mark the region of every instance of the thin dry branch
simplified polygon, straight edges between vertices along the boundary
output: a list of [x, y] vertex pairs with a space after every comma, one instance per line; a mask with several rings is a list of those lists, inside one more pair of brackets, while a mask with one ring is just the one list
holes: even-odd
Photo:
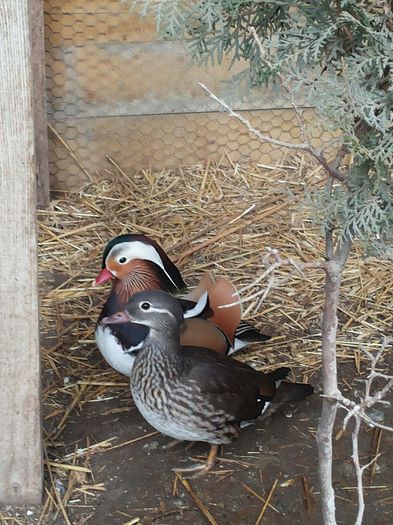
[[92, 182], [93, 180], [92, 176], [90, 174], [87, 169], [83, 166], [81, 162], [77, 156], [65, 141], [51, 124], [48, 123], [48, 128], [64, 147], [71, 157], [75, 162], [87, 178], [89, 180]]
[[330, 164], [321, 151], [315, 148], [310, 143], [306, 142], [297, 144], [285, 142], [263, 134], [258, 130], [252, 126], [250, 122], [245, 117], [234, 111], [231, 107], [209, 90], [209, 89], [203, 82], [198, 84], [208, 93], [210, 97], [221, 105], [228, 113], [232, 117], [238, 120], [247, 128], [249, 132], [256, 136], [261, 142], [266, 142], [291, 150], [298, 150], [303, 151], [309, 154], [320, 163], [320, 164], [327, 172], [330, 176], [344, 184], [346, 183], [345, 178], [341, 173]]
[[221, 99], [216, 96], [205, 84], [199, 83], [200, 86], [208, 93], [211, 98], [217, 102], [227, 111], [230, 116], [235, 118], [241, 122], [244, 126], [262, 142], [267, 142], [275, 145], [281, 147], [294, 150], [300, 150], [304, 151], [309, 152], [310, 145], [307, 143], [302, 143], [296, 144], [285, 142], [263, 134], [258, 130], [252, 126], [250, 122], [240, 114], [236, 112]]
[[293, 271], [285, 279], [280, 281], [279, 285], [283, 285], [286, 281], [290, 280], [295, 273], [299, 273], [303, 277], [305, 277], [303, 270], [310, 269], [320, 269], [326, 271], [329, 263], [322, 260], [316, 260], [312, 262], [306, 263], [289, 258], [282, 259], [277, 249], [267, 247], [267, 254], [262, 256], [262, 262], [261, 266], [266, 269], [249, 284], [239, 289], [238, 294], [240, 295], [249, 290], [259, 286], [262, 281], [268, 278], [268, 282], [265, 288], [260, 288], [254, 293], [231, 303], [220, 306], [218, 308], [228, 308], [238, 304], [253, 301], [257, 298], [259, 298], [256, 309], [258, 310], [269, 292], [275, 287], [274, 274], [277, 269], [283, 267], [293, 267]]
[[355, 424], [354, 428], [352, 432], [352, 460], [354, 465], [357, 481], [358, 507], [358, 513], [356, 519], [355, 525], [361, 525], [363, 519], [365, 508], [364, 496], [363, 487], [363, 474], [365, 470], [372, 466], [381, 454], [377, 454], [371, 461], [366, 464], [362, 466], [360, 465], [359, 450], [358, 444], [359, 442], [359, 436], [361, 425], [361, 419], [358, 415], [354, 416], [355, 420]]
[[[376, 421], [369, 416], [364, 411], [365, 408], [369, 408], [373, 405], [368, 406], [364, 406], [364, 401], [359, 404], [345, 397], [340, 393], [333, 396], [322, 396], [328, 398], [332, 401], [338, 403], [340, 407], [347, 411], [348, 413], [343, 422], [343, 431], [345, 431], [348, 423], [351, 418], [356, 416], [363, 420], [369, 427], [373, 428], [377, 427], [389, 431], [393, 431], [393, 427], [385, 425], [381, 423]], [[382, 403], [382, 400], [377, 401]]]
[[[393, 389], [393, 375], [383, 374], [377, 371], [378, 364], [387, 346], [391, 344], [393, 340], [392, 338], [384, 338], [381, 347], [375, 355], [374, 355], [362, 346], [361, 351], [367, 356], [370, 361], [370, 371], [365, 381], [365, 393], [358, 403], [345, 397], [341, 393], [333, 398], [338, 404], [348, 412], [343, 421], [343, 431], [345, 431], [348, 423], [352, 417], [357, 417], [363, 420], [369, 426], [376, 427], [393, 432], [393, 427], [381, 424], [370, 417], [365, 411], [377, 404], [391, 404], [383, 398]], [[385, 379], [388, 382], [372, 396], [371, 391], [375, 378]]]
[[[380, 360], [387, 346], [391, 344], [393, 339], [385, 337], [380, 348], [374, 355], [366, 349], [361, 349], [366, 355], [370, 361], [370, 372], [365, 381], [365, 391], [364, 396], [358, 404], [341, 395], [337, 396], [335, 399], [339, 406], [343, 407], [348, 413], [344, 419], [342, 427], [342, 432], [344, 432], [350, 419], [354, 418], [355, 422], [354, 428], [352, 432], [352, 459], [354, 466], [357, 482], [358, 510], [355, 525], [361, 525], [363, 518], [365, 509], [365, 505], [363, 489], [363, 477], [364, 471], [374, 464], [380, 455], [378, 452], [367, 464], [361, 466], [359, 455], [359, 437], [362, 420], [370, 426], [382, 428], [393, 432], [393, 427], [389, 427], [378, 422], [369, 417], [365, 411], [378, 403], [389, 404], [384, 398], [393, 387], [393, 376], [380, 373], [377, 369]], [[387, 381], [384, 387], [380, 389], [372, 396], [371, 391], [375, 378], [381, 378]]]

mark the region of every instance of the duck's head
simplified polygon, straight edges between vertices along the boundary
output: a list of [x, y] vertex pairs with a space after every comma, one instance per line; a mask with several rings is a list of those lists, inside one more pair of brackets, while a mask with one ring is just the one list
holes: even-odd
[[136, 293], [129, 302], [124, 309], [109, 317], [105, 318], [101, 321], [105, 324], [118, 324], [126, 322], [135, 323], [146, 326], [151, 329], [158, 330], [170, 327], [180, 329], [184, 321], [183, 309], [179, 301], [168, 293], [159, 289], [154, 291], [147, 291]]
[[107, 245], [103, 253], [102, 270], [95, 280], [95, 285], [98, 286], [112, 279], [126, 280], [130, 280], [134, 279], [140, 290], [147, 289], [164, 289], [173, 292], [187, 287], [183, 280], [179, 271], [175, 265], [169, 258], [161, 247], [153, 240], [145, 235], [131, 234], [125, 234], [112, 239]]

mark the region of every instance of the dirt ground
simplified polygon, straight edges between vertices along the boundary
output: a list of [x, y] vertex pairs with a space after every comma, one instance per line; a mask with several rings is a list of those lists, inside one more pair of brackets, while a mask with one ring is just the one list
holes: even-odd
[[[120, 375], [116, 379], [96, 351], [94, 364], [101, 380], [107, 374], [114, 386], [110, 396], [81, 404], [81, 409], [72, 412], [63, 431], [58, 437], [58, 445], [46, 449], [53, 467], [46, 471], [46, 485], [54, 484], [60, 496], [69, 493], [66, 509], [54, 511], [43, 519], [42, 523], [61, 525], [80, 525], [87, 523], [94, 525], [173, 525], [178, 524], [256, 525], [260, 523], [275, 525], [316, 525], [321, 523], [318, 498], [317, 457], [315, 434], [322, 402], [318, 394], [275, 415], [268, 420], [244, 429], [238, 441], [223, 450], [216, 468], [208, 476], [182, 483], [171, 470], [206, 455], [208, 448], [206, 444], [196, 444], [189, 449], [183, 442], [168, 450], [163, 447], [170, 439], [155, 432], [143, 419], [132, 402], [128, 387]], [[364, 477], [366, 504], [365, 524], [388, 525], [393, 523], [392, 456], [393, 436], [383, 432], [379, 447], [380, 456], [372, 480], [368, 470]], [[345, 525], [353, 523], [357, 505], [354, 474], [350, 453], [350, 436], [348, 432], [335, 443], [334, 473], [338, 522]], [[32, 507], [18, 509], [18, 522], [5, 519], [12, 512], [4, 508], [1, 524], [37, 523], [42, 508]], [[360, 452], [363, 463], [370, 460], [377, 431], [371, 429], [362, 433]], [[54, 467], [56, 461], [82, 466], [88, 472], [74, 471], [71, 476]], [[355, 377], [353, 365], [346, 365], [340, 370], [349, 385]], [[46, 432], [53, 432], [54, 424], [46, 424]], [[69, 385], [78, 378], [68, 377], [64, 381]], [[392, 419], [391, 409], [385, 416], [385, 422]], [[318, 390], [319, 378], [313, 380]], [[78, 462], [71, 459], [77, 453]]]
[[[67, 445], [63, 452], [68, 453], [85, 446], [88, 438], [90, 443], [116, 438], [118, 444], [143, 437], [140, 441], [102, 452], [92, 454], [87, 464], [94, 475], [94, 485], [103, 484], [105, 491], [97, 492], [93, 502], [84, 503], [82, 498], [75, 498], [67, 504], [71, 524], [83, 523], [82, 516], [90, 516], [89, 523], [96, 525], [154, 524], [167, 525], [182, 523], [201, 525], [209, 522], [184, 486], [176, 478], [171, 468], [192, 462], [191, 458], [207, 454], [207, 445], [197, 444], [187, 451], [183, 443], [167, 451], [162, 448], [169, 440], [161, 435], [151, 435], [154, 430], [146, 423], [132, 404], [128, 388], [113, 391], [113, 399], [90, 403], [71, 418], [61, 438]], [[208, 509], [218, 525], [247, 525], [256, 524], [270, 490], [275, 487], [261, 523], [276, 525], [301, 525], [321, 523], [318, 506], [317, 455], [315, 432], [320, 410], [320, 397], [315, 396], [276, 415], [269, 421], [246, 428], [237, 442], [226, 447], [214, 472], [202, 478], [188, 481], [192, 491]], [[381, 455], [372, 484], [366, 471], [365, 478], [367, 508], [364, 524], [387, 525], [393, 523], [392, 454], [393, 436], [384, 434], [380, 446]], [[356, 495], [352, 463], [350, 457], [350, 440], [348, 433], [335, 443], [334, 475], [339, 523], [346, 524], [353, 523], [356, 510]], [[364, 462], [368, 461], [374, 430], [362, 434], [361, 455]], [[347, 381], [351, 381], [351, 368], [346, 366], [345, 375]], [[65, 522], [60, 515], [54, 522], [59, 525]], [[88, 475], [88, 484], [93, 479]]]

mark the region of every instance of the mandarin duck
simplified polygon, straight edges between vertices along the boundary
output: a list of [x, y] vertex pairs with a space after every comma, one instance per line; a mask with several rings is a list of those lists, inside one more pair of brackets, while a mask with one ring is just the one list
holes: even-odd
[[140, 292], [134, 295], [124, 310], [102, 320], [104, 324], [125, 323], [143, 325], [147, 330], [140, 351], [136, 356], [130, 378], [130, 387], [135, 404], [147, 422], [160, 432], [177, 440], [209, 442], [210, 450], [206, 463], [175, 470], [184, 473], [199, 475], [211, 469], [214, 464], [219, 445], [230, 443], [237, 438], [242, 424], [254, 419], [264, 413], [269, 403], [277, 406], [288, 402], [299, 401], [313, 393], [312, 385], [284, 382], [290, 369], [284, 367], [267, 374], [259, 372], [245, 364], [205, 348], [191, 347], [181, 347], [180, 335], [184, 325], [183, 311], [178, 299], [161, 290]]
[[[187, 287], [178, 269], [158, 243], [144, 235], [129, 234], [116, 237], [107, 244], [103, 254], [102, 270], [95, 280], [96, 287], [112, 279], [112, 288], [98, 320], [95, 335], [98, 348], [106, 361], [119, 372], [125, 375], [130, 375], [135, 356], [146, 333], [146, 327], [133, 325], [104, 326], [101, 319], [113, 314], [124, 307], [135, 293], [146, 290], [161, 289], [175, 294], [186, 293]], [[263, 342], [271, 337], [260, 333], [247, 323], [241, 320], [241, 308], [240, 303], [224, 309], [219, 306], [236, 302], [238, 295], [233, 285], [225, 279], [221, 278], [214, 280], [209, 274], [205, 273], [196, 288], [184, 296], [184, 300], [197, 302], [205, 291], [209, 293], [210, 319], [193, 318], [186, 321], [181, 337], [181, 344], [209, 348], [223, 354], [230, 354], [253, 342]]]

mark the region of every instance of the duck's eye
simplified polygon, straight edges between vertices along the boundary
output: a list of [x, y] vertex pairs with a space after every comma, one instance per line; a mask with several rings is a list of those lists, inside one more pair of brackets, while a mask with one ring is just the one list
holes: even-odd
[[127, 258], [125, 257], [121, 257], [119, 260], [120, 265], [121, 264], [124, 264], [127, 260]]
[[143, 302], [141, 305], [141, 309], [147, 311], [145, 310], [149, 310], [151, 305], [149, 305], [151, 304], [147, 302]]

